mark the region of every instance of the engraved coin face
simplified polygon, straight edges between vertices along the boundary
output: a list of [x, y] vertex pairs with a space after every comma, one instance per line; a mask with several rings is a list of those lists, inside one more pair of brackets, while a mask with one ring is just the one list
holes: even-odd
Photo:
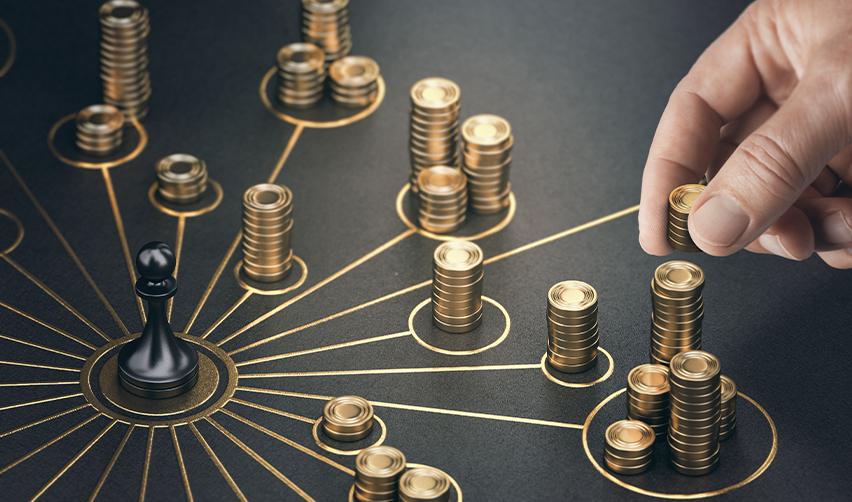
[[695, 184], [688, 184], [677, 187], [670, 193], [669, 200], [670, 209], [681, 215], [689, 215], [693, 204], [705, 189], [705, 185]]

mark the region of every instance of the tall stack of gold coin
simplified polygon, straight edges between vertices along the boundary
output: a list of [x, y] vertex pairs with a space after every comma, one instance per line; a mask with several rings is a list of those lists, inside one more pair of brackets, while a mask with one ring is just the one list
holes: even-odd
[[249, 278], [262, 282], [274, 282], [285, 278], [292, 267], [291, 235], [294, 223], [293, 216], [293, 195], [288, 187], [272, 184], [258, 184], [247, 189], [243, 198], [243, 220], [242, 233], [243, 271]]
[[349, 54], [352, 47], [352, 42], [348, 10], [349, 0], [302, 0], [302, 40], [317, 45], [323, 50], [327, 64], [331, 63], [336, 60]]
[[125, 121], [124, 116], [119, 109], [111, 105], [98, 104], [89, 106], [80, 111], [76, 116], [76, 145], [87, 154], [95, 156], [105, 156], [116, 151], [121, 146]]
[[461, 130], [463, 142], [463, 169], [468, 178], [468, 186], [471, 208], [476, 212], [482, 214], [494, 214], [508, 207], [511, 188], [509, 178], [512, 156], [513, 138], [509, 122], [496, 115], [481, 114], [470, 117], [463, 124]]
[[724, 440], [730, 437], [734, 432], [736, 425], [736, 412], [737, 390], [735, 382], [726, 375], [721, 375], [721, 409], [720, 432], [720, 440]]
[[657, 364], [643, 364], [633, 368], [629, 373], [627, 378], [628, 382], [627, 391], [628, 398], [627, 403], [627, 418], [641, 421], [647, 424], [653, 429], [657, 439], [664, 438], [668, 426], [669, 412], [669, 388], [668, 375], [669, 371], [666, 366]]
[[347, 56], [335, 61], [329, 68], [332, 97], [335, 102], [344, 106], [356, 108], [368, 106], [375, 100], [378, 94], [378, 81], [380, 74], [380, 68], [376, 61], [366, 56]]
[[410, 469], [403, 473], [399, 480], [399, 502], [448, 502], [450, 497], [450, 490], [451, 484], [449, 476], [441, 470], [432, 467], [422, 466]]
[[178, 204], [189, 204], [199, 201], [204, 195], [208, 186], [208, 174], [205, 162], [189, 154], [177, 153], [165, 157], [158, 162], [155, 169], [158, 182], [157, 192], [160, 197], [167, 201]]
[[465, 220], [468, 200], [467, 189], [467, 180], [461, 170], [444, 166], [436, 166], [422, 170], [418, 176], [419, 196], [419, 225], [426, 230], [437, 233], [450, 233], [458, 229]]
[[687, 351], [678, 354], [672, 358], [670, 366], [670, 423], [668, 433], [668, 441], [671, 461], [675, 470], [686, 475], [701, 475], [709, 473], [719, 464], [719, 440], [721, 409], [721, 366], [719, 360], [711, 354], [703, 351]]
[[411, 105], [410, 118], [410, 151], [411, 171], [410, 180], [412, 191], [417, 191], [417, 177], [422, 169], [435, 166], [459, 167], [459, 159], [458, 136], [461, 92], [459, 86], [453, 82], [443, 78], [433, 77], [420, 80], [413, 85], [410, 92]]
[[372, 430], [374, 423], [374, 413], [372, 405], [366, 399], [356, 396], [341, 396], [332, 399], [327, 402], [323, 410], [323, 431], [330, 437], [339, 441], [352, 442], [362, 439], [368, 436]]
[[483, 253], [479, 246], [469, 241], [456, 240], [442, 243], [435, 250], [433, 258], [432, 304], [434, 324], [442, 330], [449, 333], [467, 333], [480, 325], [482, 317], [482, 293], [484, 280]]
[[695, 244], [689, 235], [688, 226], [688, 217], [693, 204], [705, 188], [705, 185], [699, 184], [687, 184], [676, 188], [669, 194], [668, 217], [668, 225], [667, 234], [668, 242], [673, 249], [690, 252], [699, 252], [700, 250]]
[[326, 74], [323, 51], [317, 46], [310, 43], [293, 43], [284, 46], [278, 51], [276, 61], [278, 80], [277, 98], [282, 105], [293, 108], [309, 108], [322, 99]]
[[355, 460], [355, 500], [361, 502], [392, 502], [396, 501], [398, 482], [406, 467], [406, 458], [402, 452], [395, 448], [389, 446], [381, 445], [364, 449], [357, 456]]
[[557, 370], [567, 373], [578, 373], [591, 368], [596, 362], [599, 339], [598, 321], [597, 292], [591, 285], [581, 281], [570, 280], [557, 283], [550, 288], [547, 298], [548, 303], [547, 310], [548, 331], [547, 360]]
[[690, 262], [679, 260], [664, 262], [655, 271], [651, 284], [651, 293], [653, 309], [652, 318], [650, 358], [653, 363], [668, 364], [671, 358], [679, 352], [701, 348], [702, 321], [704, 316], [703, 297], [704, 274], [701, 268]]
[[151, 94], [151, 84], [148, 69], [148, 55], [147, 40], [150, 30], [148, 11], [135, 0], [110, 0], [101, 5], [99, 12], [101, 31], [100, 54], [100, 74], [103, 85], [103, 101], [121, 109], [126, 115], [141, 118], [147, 114], [149, 101]]
[[617, 473], [627, 475], [638, 474], [648, 469], [653, 461], [653, 446], [656, 439], [654, 430], [646, 423], [636, 420], [619, 420], [607, 427], [605, 434], [605, 445], [604, 460], [607, 467]]

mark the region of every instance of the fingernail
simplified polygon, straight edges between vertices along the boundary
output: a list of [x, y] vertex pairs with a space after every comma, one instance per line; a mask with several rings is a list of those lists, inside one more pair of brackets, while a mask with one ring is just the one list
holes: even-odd
[[736, 200], [724, 194], [719, 194], [712, 197], [689, 216], [694, 228], [696, 228], [701, 239], [714, 246], [727, 247], [736, 243], [749, 226], [750, 219]]
[[778, 235], [763, 234], [758, 239], [758, 243], [764, 248], [771, 253], [788, 259], [797, 260], [783, 245]]
[[852, 225], [842, 212], [837, 211], [830, 214], [822, 220], [821, 224], [822, 236], [829, 244], [838, 245], [847, 245], [852, 244]]

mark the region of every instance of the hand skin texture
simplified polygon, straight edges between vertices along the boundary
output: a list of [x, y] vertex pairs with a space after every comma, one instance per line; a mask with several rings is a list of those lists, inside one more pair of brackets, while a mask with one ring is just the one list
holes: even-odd
[[706, 173], [710, 182], [691, 210], [688, 229], [696, 245], [711, 256], [727, 256], [743, 248], [803, 261], [816, 251], [827, 264], [837, 268], [852, 268], [852, 0], [757, 0], [705, 51], [674, 90], [659, 122], [644, 170], [639, 218], [640, 242], [645, 251], [656, 256], [671, 253], [666, 237], [668, 193], [677, 186], [696, 182]]

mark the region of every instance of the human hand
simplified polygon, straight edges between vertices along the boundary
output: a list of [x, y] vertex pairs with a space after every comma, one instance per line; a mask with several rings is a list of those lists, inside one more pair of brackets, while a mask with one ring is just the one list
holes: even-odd
[[706, 50], [675, 89], [660, 120], [644, 171], [639, 217], [640, 243], [647, 253], [663, 256], [671, 251], [666, 239], [668, 193], [678, 185], [697, 182], [705, 173], [711, 182], [692, 207], [688, 228], [693, 241], [709, 255], [726, 256], [743, 248], [802, 261], [816, 251], [831, 267], [852, 268], [852, 65], [852, 3], [848, 0], [757, 0]]

